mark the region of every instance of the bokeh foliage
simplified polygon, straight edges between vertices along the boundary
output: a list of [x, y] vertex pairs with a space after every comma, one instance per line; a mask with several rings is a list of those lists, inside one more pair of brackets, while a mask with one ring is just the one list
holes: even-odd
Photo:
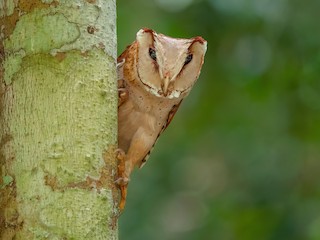
[[148, 239], [184, 240], [207, 239], [263, 240], [304, 239], [313, 240], [320, 239], [320, 56], [319, 1], [279, 0], [140, 0], [118, 0], [118, 53], [133, 41], [139, 28], [148, 27], [170, 36], [181, 37], [203, 36], [208, 42], [208, 51], [200, 78], [192, 92], [183, 105], [168, 129], [162, 136], [145, 167], [141, 170], [134, 172], [129, 188], [127, 207], [120, 220], [120, 238], [133, 240]]

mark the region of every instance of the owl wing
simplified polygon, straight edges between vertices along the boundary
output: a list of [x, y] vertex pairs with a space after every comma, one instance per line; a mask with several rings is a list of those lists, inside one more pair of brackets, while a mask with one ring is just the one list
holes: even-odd
[[168, 127], [176, 113], [178, 109], [181, 104], [182, 100], [178, 103], [179, 104], [174, 105], [172, 109], [170, 111], [168, 115], [168, 117], [166, 123], [163, 127], [158, 136], [159, 137], [164, 130]]
[[129, 50], [135, 42], [131, 43], [133, 44], [128, 45], [124, 51], [122, 52], [120, 56], [118, 56], [117, 61], [119, 63], [123, 61], [123, 59], [125, 59], [127, 54]]
[[146, 155], [142, 160], [140, 165], [139, 168], [142, 168], [148, 159], [150, 154], [152, 151], [159, 137], [169, 125], [171, 122], [180, 105], [181, 105], [182, 99], [179, 103], [173, 106], [168, 115], [168, 117], [166, 123], [163, 127], [159, 134], [158, 134], [157, 138], [154, 143], [152, 147]]

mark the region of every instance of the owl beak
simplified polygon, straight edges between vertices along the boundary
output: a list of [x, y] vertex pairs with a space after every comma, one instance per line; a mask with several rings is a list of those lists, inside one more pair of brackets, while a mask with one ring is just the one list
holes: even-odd
[[167, 74], [163, 80], [162, 89], [164, 96], [167, 96], [168, 87], [170, 82], [170, 78], [168, 74]]

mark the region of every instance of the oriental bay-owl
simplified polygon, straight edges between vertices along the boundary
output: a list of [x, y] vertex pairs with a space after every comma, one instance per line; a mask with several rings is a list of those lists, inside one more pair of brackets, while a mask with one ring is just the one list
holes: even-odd
[[157, 33], [150, 29], [141, 29], [137, 34], [136, 39], [118, 58], [118, 90], [119, 94], [118, 117], [118, 139], [119, 149], [117, 154], [119, 161], [117, 182], [121, 190], [121, 200], [119, 205], [120, 211], [124, 208], [127, 191], [127, 187], [131, 172], [136, 166], [142, 167], [148, 158], [149, 154], [161, 133], [165, 130], [171, 121], [182, 101], [190, 92], [198, 77], [204, 61], [204, 57], [207, 47], [207, 42], [201, 37], [196, 37], [189, 39], [183, 39], [173, 38]]

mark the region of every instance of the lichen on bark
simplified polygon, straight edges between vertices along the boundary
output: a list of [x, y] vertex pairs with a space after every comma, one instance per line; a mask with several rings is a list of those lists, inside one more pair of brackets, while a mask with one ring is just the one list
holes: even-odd
[[[15, 1], [14, 7], [6, 8], [5, 14], [0, 14], [4, 21], [0, 24], [7, 32], [2, 34], [1, 44], [4, 60], [1, 65], [0, 78], [1, 82], [0, 149], [1, 178], [0, 183], [1, 203], [0, 220], [0, 237], [22, 239], [117, 239], [117, 231], [111, 218], [116, 211], [114, 206], [115, 190], [113, 179], [116, 169], [116, 164], [112, 154], [116, 146], [117, 132], [117, 102], [115, 60], [116, 56], [115, 19], [115, 1], [90, 1], [80, 0], [40, 1]], [[17, 12], [18, 7], [21, 13], [16, 21], [11, 16]], [[0, 7], [4, 7], [6, 0], [0, 0]]]

